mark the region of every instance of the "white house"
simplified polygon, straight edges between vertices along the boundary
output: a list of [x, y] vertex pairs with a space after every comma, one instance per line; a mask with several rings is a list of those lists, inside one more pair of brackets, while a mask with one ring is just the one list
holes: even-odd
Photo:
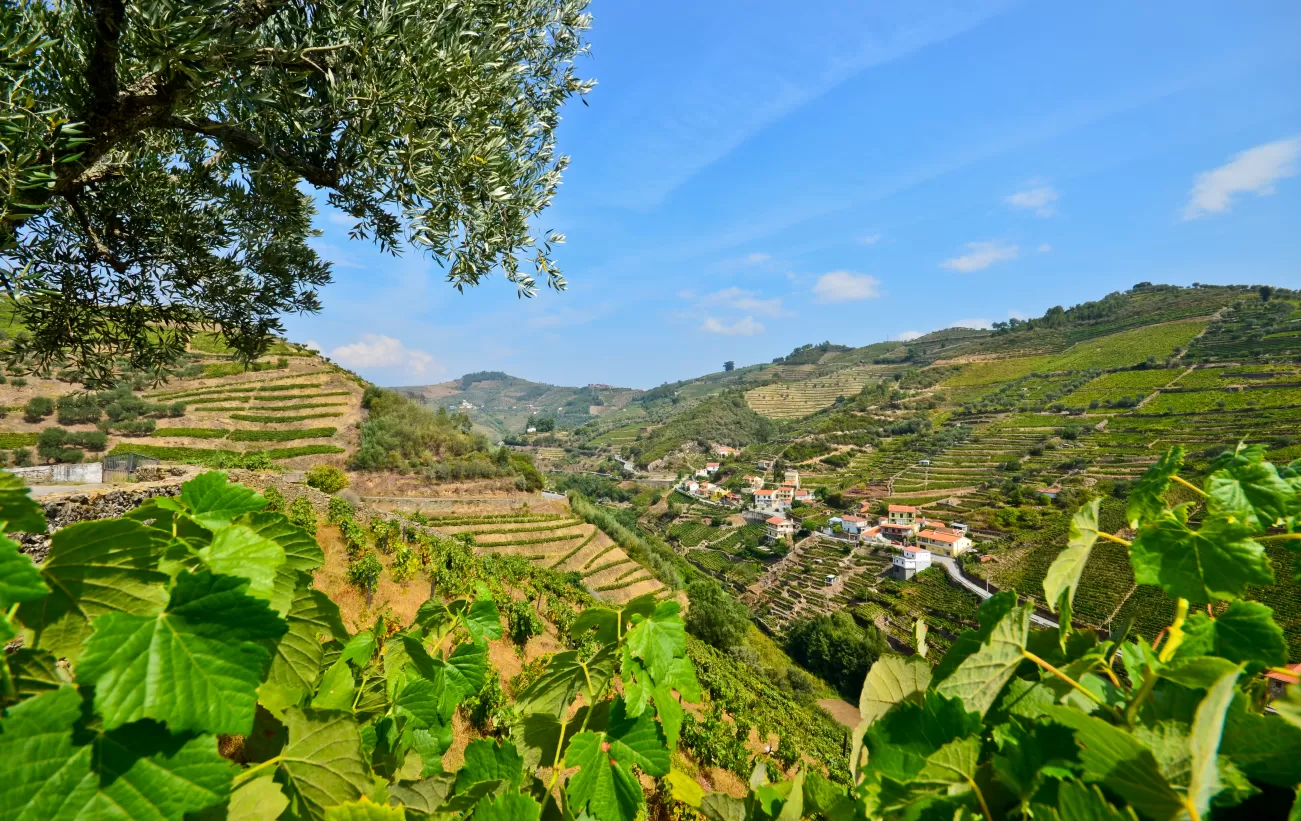
[[757, 469], [765, 471], [772, 468], [773, 464], [772, 460], [758, 460], [756, 464]]
[[869, 527], [869, 521], [863, 517], [849, 514], [847, 514], [839, 518], [844, 531], [852, 535], [857, 535]]
[[951, 558], [959, 556], [972, 548], [972, 542], [968, 537], [955, 533], [927, 529], [920, 532], [917, 536], [918, 546]]
[[931, 566], [931, 553], [923, 548], [907, 546], [899, 547], [893, 558], [893, 573], [896, 578], [908, 579]]
[[772, 516], [765, 521], [766, 529], [766, 535], [774, 539], [784, 539], [795, 534], [795, 522], [782, 516]]
[[755, 507], [759, 510], [782, 510], [789, 509], [791, 503], [776, 497], [777, 491], [769, 489], [767, 490], [761, 489], [754, 492]]
[[706, 478], [710, 476], [710, 472], [706, 469], [702, 468], [695, 471], [694, 476], [697, 478]]
[[789, 469], [784, 471], [784, 475], [782, 484], [791, 486], [794, 488], [800, 488], [800, 482], [798, 470], [791, 470]]
[[744, 480], [749, 487], [754, 490], [758, 490], [762, 488], [764, 484], [763, 478], [759, 476], [748, 475], [743, 478]]
[[708, 462], [704, 469], [707, 473], [712, 474], [718, 471], [721, 463], [715, 462]]
[[813, 496], [812, 491], [805, 489], [796, 489], [793, 494], [793, 501], [808, 503], [813, 501]]

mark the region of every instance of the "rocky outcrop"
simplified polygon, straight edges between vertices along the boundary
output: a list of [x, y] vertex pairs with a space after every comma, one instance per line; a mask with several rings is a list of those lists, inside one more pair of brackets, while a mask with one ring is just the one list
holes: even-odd
[[121, 488], [71, 493], [48, 497], [40, 500], [49, 524], [49, 530], [43, 534], [10, 534], [17, 537], [22, 551], [39, 563], [43, 561], [48, 553], [51, 536], [57, 530], [79, 522], [117, 517], [137, 507], [150, 498], [177, 495], [180, 491], [180, 481], [169, 483], [129, 486]]

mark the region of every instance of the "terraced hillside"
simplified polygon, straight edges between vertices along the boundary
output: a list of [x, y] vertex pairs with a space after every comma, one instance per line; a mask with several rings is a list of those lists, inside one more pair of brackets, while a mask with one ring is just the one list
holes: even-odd
[[621, 603], [649, 592], [661, 592], [666, 588], [652, 573], [635, 561], [605, 533], [574, 515], [565, 502], [545, 501], [507, 509], [495, 506], [489, 511], [473, 503], [419, 515], [416, 519], [449, 535], [468, 534], [477, 554], [519, 554], [530, 561], [555, 570], [577, 574], [583, 585], [595, 595], [607, 601]]
[[[94, 458], [99, 454], [132, 452], [188, 464], [235, 466], [264, 458], [286, 467], [301, 467], [321, 462], [341, 463], [348, 452], [356, 448], [362, 383], [356, 376], [299, 347], [281, 342], [246, 370], [210, 335], [199, 335], [187, 356], [188, 362], [172, 380], [155, 388], [136, 377], [114, 391], [86, 392], [74, 381], [8, 376], [0, 387], [0, 401], [8, 411], [0, 424], [0, 445], [6, 466], [28, 461], [69, 461]], [[59, 435], [47, 433], [44, 446], [41, 432], [61, 428], [64, 445], [55, 442]]]

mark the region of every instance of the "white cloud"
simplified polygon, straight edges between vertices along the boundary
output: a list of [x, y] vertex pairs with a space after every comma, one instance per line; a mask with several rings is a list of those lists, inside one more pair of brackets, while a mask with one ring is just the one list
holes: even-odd
[[303, 343], [303, 347], [315, 351], [321, 351], [321, 345], [314, 340], [310, 339]]
[[1013, 310], [1009, 310], [1008, 315], [1009, 319], [1015, 319], [1024, 321], [1029, 319], [1030, 315], [1020, 311]]
[[981, 318], [967, 318], [957, 320], [952, 323], [950, 327], [956, 328], [979, 329], [990, 329], [992, 326], [992, 320]]
[[749, 265], [761, 265], [768, 262], [772, 259], [771, 255], [763, 252], [752, 252], [745, 257], [745, 263]]
[[1301, 136], [1261, 145], [1236, 154], [1224, 165], [1198, 175], [1184, 210], [1184, 220], [1192, 220], [1210, 214], [1228, 212], [1233, 195], [1241, 193], [1253, 193], [1262, 196], [1274, 194], [1274, 182], [1295, 175], [1298, 170], [1297, 161], [1301, 154]]
[[1047, 243], [1041, 243], [1037, 248], [1038, 253], [1048, 253], [1053, 250], [1052, 245]]
[[1059, 198], [1058, 192], [1052, 186], [1041, 184], [1032, 184], [1032, 187], [1026, 188], [1004, 198], [1004, 202], [1011, 207], [1019, 209], [1032, 210], [1038, 217], [1050, 217], [1056, 212], [1055, 204]]
[[713, 317], [706, 317], [700, 328], [703, 332], [732, 336], [752, 336], [762, 333], [766, 330], [763, 324], [756, 322], [752, 317], [748, 316], [729, 325], [725, 322]]
[[918, 338], [925, 335], [924, 332], [912, 330], [898, 333], [893, 338], [894, 340], [907, 342]]
[[879, 233], [874, 233], [868, 235], [862, 236], [857, 239], [859, 244], [870, 246], [877, 244], [882, 239], [882, 235]]
[[345, 213], [334, 211], [330, 211], [327, 217], [328, 221], [335, 225], [347, 228], [352, 228], [357, 223], [357, 219]]
[[999, 241], [970, 242], [964, 246], [967, 253], [944, 261], [941, 267], [961, 272], [970, 272], [982, 270], [997, 262], [1016, 259], [1019, 251], [1018, 247], [1014, 245], [1008, 245]]
[[699, 301], [702, 305], [717, 306], [722, 305], [739, 311], [766, 316], [779, 316], [783, 314], [783, 301], [779, 298], [763, 299], [755, 292], [733, 286], [701, 297]]
[[819, 277], [813, 288], [819, 302], [853, 301], [878, 298], [880, 281], [873, 276], [841, 270], [827, 273]]
[[399, 340], [388, 336], [368, 333], [362, 335], [358, 342], [334, 348], [329, 355], [349, 368], [402, 368], [407, 375], [422, 376], [428, 374], [441, 375], [445, 369], [434, 361], [433, 356], [424, 351], [407, 347]]

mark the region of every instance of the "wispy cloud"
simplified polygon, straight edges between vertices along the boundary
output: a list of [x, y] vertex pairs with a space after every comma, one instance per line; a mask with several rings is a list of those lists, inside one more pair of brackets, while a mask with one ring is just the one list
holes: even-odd
[[752, 252], [746, 256], [744, 260], [747, 265], [761, 265], [771, 261], [772, 258], [770, 254], [761, 252]]
[[950, 326], [954, 328], [981, 329], [990, 329], [992, 326], [992, 321], [984, 318], [967, 318], [954, 321]]
[[321, 345], [313, 339], [309, 339], [303, 343], [304, 347], [310, 350], [317, 351], [321, 351]]
[[892, 339], [896, 341], [911, 341], [925, 335], [925, 333], [920, 331], [910, 330], [898, 333]]
[[359, 262], [342, 248], [334, 244], [318, 241], [311, 241], [310, 244], [319, 256], [327, 260], [336, 267], [342, 268], [363, 270], [367, 267]]
[[1052, 245], [1047, 243], [1042, 243], [1036, 248], [1037, 252], [1042, 253], [1050, 253], [1053, 249]]
[[814, 286], [813, 290], [818, 302], [849, 301], [856, 301], [880, 297], [880, 281], [873, 276], [841, 270], [826, 273], [820, 276]]
[[1005, 197], [1004, 202], [1010, 207], [1023, 210], [1030, 210], [1038, 217], [1049, 217], [1056, 213], [1056, 203], [1059, 198], [1059, 194], [1051, 185], [1032, 183], [1030, 186]]
[[1009, 319], [1026, 320], [1030, 318], [1029, 314], [1019, 311], [1009, 309], [1008, 314]]
[[706, 317], [699, 330], [709, 333], [731, 336], [753, 336], [765, 332], [765, 326], [753, 319], [753, 317], [748, 316], [729, 324], [722, 320], [712, 317]]
[[944, 268], [961, 272], [972, 272], [982, 270], [998, 262], [1016, 259], [1019, 252], [1018, 246], [1006, 244], [1000, 241], [969, 242], [965, 246], [966, 253], [946, 260], [941, 264]]
[[330, 352], [331, 357], [349, 368], [399, 368], [408, 376], [442, 375], [446, 368], [435, 362], [432, 355], [424, 351], [407, 347], [399, 340], [385, 335], [366, 333], [357, 342], [337, 347]]
[[755, 292], [733, 286], [701, 297], [696, 301], [703, 306], [724, 306], [738, 311], [765, 316], [779, 316], [783, 314], [783, 300], [779, 298], [764, 298]]
[[1257, 146], [1234, 155], [1226, 164], [1197, 176], [1182, 218], [1189, 220], [1229, 211], [1235, 194], [1252, 193], [1260, 196], [1273, 195], [1275, 182], [1298, 173], [1298, 159], [1301, 155], [1301, 136]]
[[857, 242], [862, 245], [871, 246], [877, 244], [882, 238], [882, 234], [877, 233], [870, 234], [858, 237]]

